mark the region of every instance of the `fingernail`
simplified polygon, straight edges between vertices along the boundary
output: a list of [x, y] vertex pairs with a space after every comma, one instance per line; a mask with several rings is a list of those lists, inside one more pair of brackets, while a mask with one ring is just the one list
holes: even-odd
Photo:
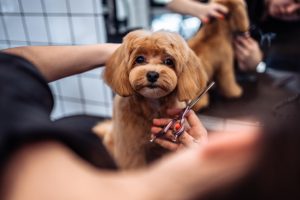
[[209, 19], [207, 18], [203, 18], [202, 21], [205, 25], [206, 24], [209, 22]]
[[182, 126], [178, 123], [176, 123], [175, 126], [175, 130], [178, 131], [181, 127]]

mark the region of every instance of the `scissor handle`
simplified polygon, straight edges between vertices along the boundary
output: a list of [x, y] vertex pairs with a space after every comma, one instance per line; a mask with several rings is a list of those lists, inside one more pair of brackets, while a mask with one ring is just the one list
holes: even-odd
[[184, 133], [185, 129], [184, 125], [182, 123], [181, 126], [179, 130], [178, 130], [174, 133], [174, 137], [172, 141], [175, 142], [177, 142], [178, 138]]
[[[179, 123], [180, 127], [179, 130], [175, 130], [175, 132], [173, 132], [174, 137], [172, 141], [175, 142], [177, 142], [178, 139], [184, 131], [185, 130], [184, 125], [186, 113], [187, 114], [191, 108], [190, 106], [187, 106], [179, 116], [173, 119], [158, 133], [153, 137], [150, 140], [150, 142], [154, 142], [157, 138], [162, 137], [165, 133], [166, 135], [167, 131], [171, 129], [172, 125]], [[177, 122], [178, 121], [180, 122]]]
[[161, 131], [153, 137], [150, 141], [150, 142], [154, 142], [156, 138], [160, 137], [167, 133], [167, 132], [171, 127], [172, 125], [178, 121], [179, 121], [180, 125], [180, 129], [175, 131], [173, 134], [175, 136], [173, 141], [176, 142], [177, 142], [178, 137], [184, 132], [184, 123], [186, 114], [191, 110], [191, 109], [200, 99], [205, 93], [207, 93], [210, 88], [212, 88], [215, 83], [213, 82], [211, 82], [204, 91], [203, 91], [194, 99], [190, 102], [179, 116], [179, 117], [173, 119], [164, 127], [162, 131]]
[[176, 119], [172, 119], [161, 131], [153, 136], [150, 140], [150, 142], [154, 142], [157, 138], [161, 137], [167, 133], [167, 132], [171, 127], [175, 122], [176, 124], [177, 119], [176, 117]]

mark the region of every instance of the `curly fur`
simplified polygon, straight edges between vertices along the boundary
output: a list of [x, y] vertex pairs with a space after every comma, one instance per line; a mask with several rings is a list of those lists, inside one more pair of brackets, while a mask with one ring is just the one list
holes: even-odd
[[[110, 132], [106, 122], [94, 128], [94, 132], [99, 135], [104, 135], [104, 143], [114, 158], [119, 167], [123, 169], [127, 169], [136, 168], [144, 166], [151, 160], [160, 156], [163, 151], [155, 144], [149, 143], [152, 118], [167, 117], [166, 112], [167, 108], [174, 107], [181, 107], [185, 106], [185, 102], [197, 96], [204, 88], [207, 82], [207, 77], [202, 65], [201, 61], [188, 46], [187, 44], [178, 34], [164, 31], [152, 32], [141, 30], [131, 32], [125, 36], [121, 45], [112, 56], [107, 63], [104, 73], [104, 78], [106, 82], [112, 89], [117, 94], [114, 100], [114, 105], [113, 116], [111, 124], [112, 128]], [[150, 72], [154, 72], [159, 75], [156, 81], [151, 82], [148, 77]], [[145, 57], [145, 62], [136, 62], [139, 56]], [[172, 61], [173, 65], [166, 62], [167, 59]]]
[[209, 80], [213, 79], [216, 81], [221, 93], [226, 97], [231, 98], [240, 97], [242, 94], [242, 88], [237, 83], [235, 79], [234, 68], [234, 58], [233, 39], [235, 34], [240, 33], [246, 33], [249, 29], [249, 22], [246, 7], [244, 0], [212, 0], [213, 2], [217, 2], [224, 5], [228, 8], [229, 12], [224, 20], [219, 19], [215, 19], [202, 27], [195, 36], [188, 41], [189, 46], [193, 49], [197, 56], [206, 62], [205, 68]]

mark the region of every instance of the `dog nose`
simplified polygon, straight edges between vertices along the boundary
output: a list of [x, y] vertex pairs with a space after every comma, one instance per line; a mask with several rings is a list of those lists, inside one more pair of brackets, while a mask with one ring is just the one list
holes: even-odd
[[147, 79], [148, 81], [153, 83], [156, 82], [159, 77], [159, 73], [154, 71], [149, 71], [147, 74]]

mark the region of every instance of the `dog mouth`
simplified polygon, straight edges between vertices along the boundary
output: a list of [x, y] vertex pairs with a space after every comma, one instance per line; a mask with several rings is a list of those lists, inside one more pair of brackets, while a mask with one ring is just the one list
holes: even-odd
[[159, 88], [159, 86], [155, 84], [150, 84], [145, 87], [152, 89]]
[[146, 85], [146, 88], [153, 89], [162, 89], [163, 91], [167, 91], [167, 88], [164, 87], [160, 85], [153, 83], [149, 83], [151, 84]]
[[164, 91], [168, 91], [168, 88], [167, 88], [162, 85], [160, 85], [156, 83], [149, 83], [145, 85], [137, 85], [135, 86], [135, 90], [138, 91], [144, 89], [154, 89], [152, 90], [156, 89], [160, 89]]
[[146, 84], [148, 85], [141, 86], [137, 91], [139, 94], [147, 98], [155, 99], [163, 97], [170, 93], [170, 90], [162, 86], [155, 84]]

